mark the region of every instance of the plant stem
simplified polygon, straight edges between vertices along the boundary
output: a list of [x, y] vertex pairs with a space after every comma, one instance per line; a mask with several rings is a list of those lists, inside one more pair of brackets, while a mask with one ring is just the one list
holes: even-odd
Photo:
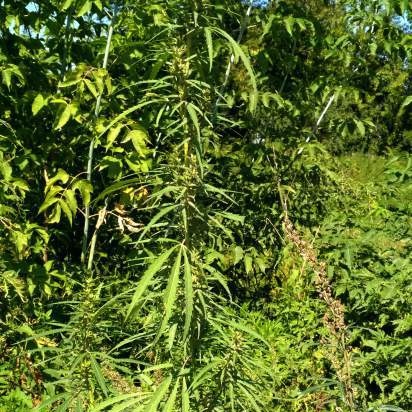
[[[88, 204], [85, 209], [85, 216], [82, 247], [81, 262], [85, 264], [87, 252], [89, 230], [90, 220], [90, 207]], [[104, 55], [102, 68], [105, 69], [107, 68], [109, 54], [113, 32], [113, 27], [117, 13], [117, 9], [115, 9], [113, 17], [110, 23], [107, 38], [105, 51]], [[92, 176], [93, 157], [94, 155], [95, 138], [93, 136], [90, 142], [88, 154], [87, 171], [87, 181], [91, 182]], [[102, 93], [100, 93], [97, 98], [96, 103], [94, 114], [96, 120], [100, 114], [101, 106]]]

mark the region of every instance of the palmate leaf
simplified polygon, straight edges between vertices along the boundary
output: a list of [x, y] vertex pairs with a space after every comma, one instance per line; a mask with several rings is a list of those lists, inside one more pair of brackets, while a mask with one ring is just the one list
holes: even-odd
[[145, 272], [137, 286], [131, 302], [129, 306], [125, 321], [129, 319], [134, 312], [142, 296], [145, 292], [151, 281], [154, 275], [159, 272], [170, 256], [173, 252], [179, 245], [176, 245], [166, 251], [161, 255], [154, 260], [154, 261]]

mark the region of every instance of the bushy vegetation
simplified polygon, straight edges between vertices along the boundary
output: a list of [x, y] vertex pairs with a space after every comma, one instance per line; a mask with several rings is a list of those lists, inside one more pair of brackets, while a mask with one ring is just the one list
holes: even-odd
[[0, 12], [0, 411], [325, 411], [407, 411], [412, 409], [412, 216], [412, 205], [411, 34], [398, 21], [408, 18], [409, 2], [400, 0], [279, 0], [266, 3], [229, 0], [153, 0], [131, 1], [90, 0], [40, 1], [2, 0]]

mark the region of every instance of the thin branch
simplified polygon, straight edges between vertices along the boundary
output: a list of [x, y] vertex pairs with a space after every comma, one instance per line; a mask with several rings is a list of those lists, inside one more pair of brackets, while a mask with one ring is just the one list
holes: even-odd
[[[89, 233], [90, 215], [90, 205], [87, 205], [85, 209], [85, 217], [84, 224], [82, 248], [81, 261], [84, 265], [86, 259], [88, 240]], [[117, 11], [117, 7], [114, 11], [113, 18], [110, 23], [107, 38], [105, 51], [104, 55], [102, 68], [106, 70], [107, 66], [113, 32], [113, 27], [115, 22]], [[87, 181], [91, 182], [92, 177], [93, 159], [94, 153], [95, 139], [96, 138], [92, 137], [89, 147], [87, 169]], [[95, 118], [98, 118], [101, 109], [101, 105], [102, 93], [100, 93], [97, 98], [96, 103], [94, 114]]]

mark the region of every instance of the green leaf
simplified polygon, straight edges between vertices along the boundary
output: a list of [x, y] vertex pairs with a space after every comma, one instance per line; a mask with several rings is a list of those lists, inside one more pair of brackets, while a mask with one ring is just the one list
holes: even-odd
[[[239, 384], [237, 386], [240, 390], [245, 396], [248, 400], [253, 408], [256, 412], [261, 412], [262, 410], [257, 403], [258, 399], [255, 399], [255, 398], [243, 385]], [[248, 410], [250, 410], [249, 407]]]
[[216, 215], [221, 216], [224, 218], [241, 223], [243, 226], [245, 218], [245, 217], [240, 215], [228, 212], [224, 212], [216, 212]]
[[[104, 410], [106, 410], [107, 407], [123, 401], [128, 401], [133, 398], [133, 402], [132, 405], [136, 403], [140, 403], [145, 396], [141, 392], [137, 392], [135, 393], [130, 393], [116, 396], [106, 400], [93, 407], [90, 412], [98, 412]], [[111, 408], [111, 412], [115, 411]]]
[[105, 379], [102, 372], [100, 367], [94, 356], [90, 355], [92, 356], [89, 357], [93, 374], [96, 379], [96, 380], [104, 394], [107, 396], [108, 392], [108, 389], [106, 385]]
[[217, 369], [221, 369], [221, 361], [219, 360], [212, 360], [199, 370], [198, 370], [196, 375], [195, 375], [189, 388], [193, 393], [198, 387], [202, 385], [202, 383], [208, 380], [210, 376], [210, 372], [216, 367]]
[[244, 252], [242, 247], [238, 246], [236, 246], [234, 250], [234, 265], [235, 265], [243, 258]]
[[182, 386], [182, 412], [190, 412], [190, 404], [189, 393], [187, 388], [186, 379], [187, 378], [183, 377]]
[[361, 136], [364, 137], [365, 135], [365, 127], [363, 122], [356, 119], [354, 120], [356, 124], [356, 125]]
[[187, 106], [187, 110], [196, 130], [197, 136], [197, 143], [196, 145], [199, 151], [199, 153], [202, 153], [201, 139], [200, 126], [197, 115], [195, 107], [191, 102]]
[[145, 157], [147, 148], [146, 145], [147, 140], [148, 136], [147, 132], [142, 128], [138, 128], [140, 129], [134, 129], [130, 131], [127, 135], [126, 140], [130, 139], [137, 153], [142, 156]]
[[2, 78], [3, 84], [5, 84], [10, 91], [11, 83], [11, 70], [9, 69], [3, 69], [2, 72]]
[[88, 89], [91, 93], [93, 96], [93, 97], [97, 99], [99, 96], [99, 94], [94, 84], [88, 79], [83, 79], [83, 81], [86, 85]]
[[172, 391], [167, 401], [163, 410], [163, 412], [173, 412], [175, 409], [175, 405], [177, 394], [178, 389], [180, 381], [179, 377], [176, 381]]
[[250, 255], [246, 255], [244, 256], [244, 260], [245, 270], [247, 274], [248, 274], [252, 273], [253, 269], [252, 261], [252, 257]]
[[400, 108], [398, 115], [399, 116], [403, 114], [405, 110], [405, 108], [411, 104], [412, 102], [412, 96], [407, 96], [401, 105]]
[[155, 259], [143, 275], [137, 286], [131, 302], [129, 306], [125, 321], [127, 321], [135, 310], [139, 303], [140, 299], [145, 292], [151, 281], [154, 275], [160, 271], [164, 265], [178, 245], [176, 245], [171, 248]]
[[161, 218], [169, 213], [173, 210], [180, 206], [178, 204], [176, 205], [172, 205], [162, 208], [151, 220], [145, 227], [141, 234], [139, 238], [139, 240], [143, 239], [146, 234]]
[[65, 108], [59, 112], [59, 117], [56, 125], [54, 128], [55, 130], [59, 130], [60, 129], [68, 122], [70, 118], [72, 113], [72, 109], [70, 104], [66, 104]]
[[74, 0], [65, 0], [61, 8], [64, 12], [66, 10], [72, 5], [73, 1]]
[[152, 105], [156, 103], [164, 102], [164, 99], [155, 99], [157, 100], [152, 100], [143, 102], [136, 105], [124, 111], [113, 119], [100, 133], [98, 137], [101, 137], [116, 124], [121, 120], [125, 118], [130, 114], [137, 110], [142, 108], [148, 105]]
[[40, 207], [38, 213], [39, 214], [43, 212], [49, 208], [52, 205], [59, 201], [59, 198], [55, 197], [51, 197], [51, 198], [45, 200]]
[[77, 209], [77, 202], [76, 198], [75, 193], [73, 190], [67, 189], [64, 194], [66, 202], [68, 205], [74, 217], [75, 213], [76, 215]]
[[192, 318], [194, 304], [193, 293], [193, 286], [191, 265], [187, 253], [186, 248], [183, 248], [184, 264], [184, 270], [185, 292], [185, 299], [186, 303], [185, 308], [185, 321], [183, 335], [183, 340], [185, 341], [189, 334]]
[[144, 412], [158, 412], [158, 407], [160, 403], [166, 394], [170, 385], [172, 381], [172, 376], [169, 375], [160, 385], [155, 392], [152, 397], [151, 400], [144, 410]]
[[59, 204], [63, 212], [66, 216], [68, 219], [70, 223], [70, 225], [72, 225], [73, 215], [71, 211], [69, 206], [67, 204], [63, 199], [59, 199]]
[[94, 3], [99, 10], [102, 11], [103, 7], [101, 0], [94, 0]]
[[61, 206], [58, 204], [53, 210], [47, 221], [48, 221], [49, 224], [58, 223], [60, 222], [61, 218]]
[[289, 16], [284, 19], [285, 27], [290, 36], [293, 36], [293, 27], [295, 23], [295, 19], [293, 16]]
[[77, 14], [77, 17], [80, 17], [89, 12], [90, 12], [92, 6], [92, 2], [89, 0], [85, 0]]
[[13, 170], [9, 163], [10, 162], [5, 161], [0, 158], [0, 173], [3, 177], [5, 181], [9, 181], [11, 179]]
[[108, 134], [107, 138], [106, 151], [112, 146], [119, 134], [124, 125], [120, 124], [113, 128], [111, 128]]
[[43, 108], [46, 103], [46, 102], [41, 94], [38, 94], [35, 98], [32, 104], [32, 112], [34, 116]]
[[178, 287], [180, 270], [182, 253], [182, 245], [180, 248], [173, 266], [171, 270], [167, 286], [163, 297], [164, 309], [164, 314], [163, 319], [161, 325], [157, 334], [157, 338], [160, 336], [166, 327], [172, 313], [176, 297], [177, 287]]
[[68, 181], [70, 177], [70, 175], [64, 170], [60, 168], [59, 167], [58, 171], [55, 176], [49, 179], [46, 183], [45, 190], [46, 192], [50, 190], [56, 182], [60, 181], [61, 182], [65, 185]]
[[72, 186], [72, 191], [79, 190], [80, 193], [83, 201], [83, 205], [86, 206], [90, 204], [91, 194], [92, 192], [93, 194], [93, 187], [91, 183], [89, 181], [85, 180], [77, 180]]
[[[247, 57], [239, 45], [228, 33], [223, 30], [219, 28], [214, 27], [213, 30], [228, 40], [232, 48], [234, 56], [239, 56], [249, 75], [250, 80], [253, 90], [253, 91], [257, 93], [257, 87], [256, 78], [249, 59]], [[254, 108], [250, 106], [250, 109], [253, 113]]]
[[212, 69], [213, 63], [213, 45], [212, 34], [209, 28], [207, 27], [204, 28], [206, 43], [208, 51], [209, 61], [209, 71], [213, 70]]

